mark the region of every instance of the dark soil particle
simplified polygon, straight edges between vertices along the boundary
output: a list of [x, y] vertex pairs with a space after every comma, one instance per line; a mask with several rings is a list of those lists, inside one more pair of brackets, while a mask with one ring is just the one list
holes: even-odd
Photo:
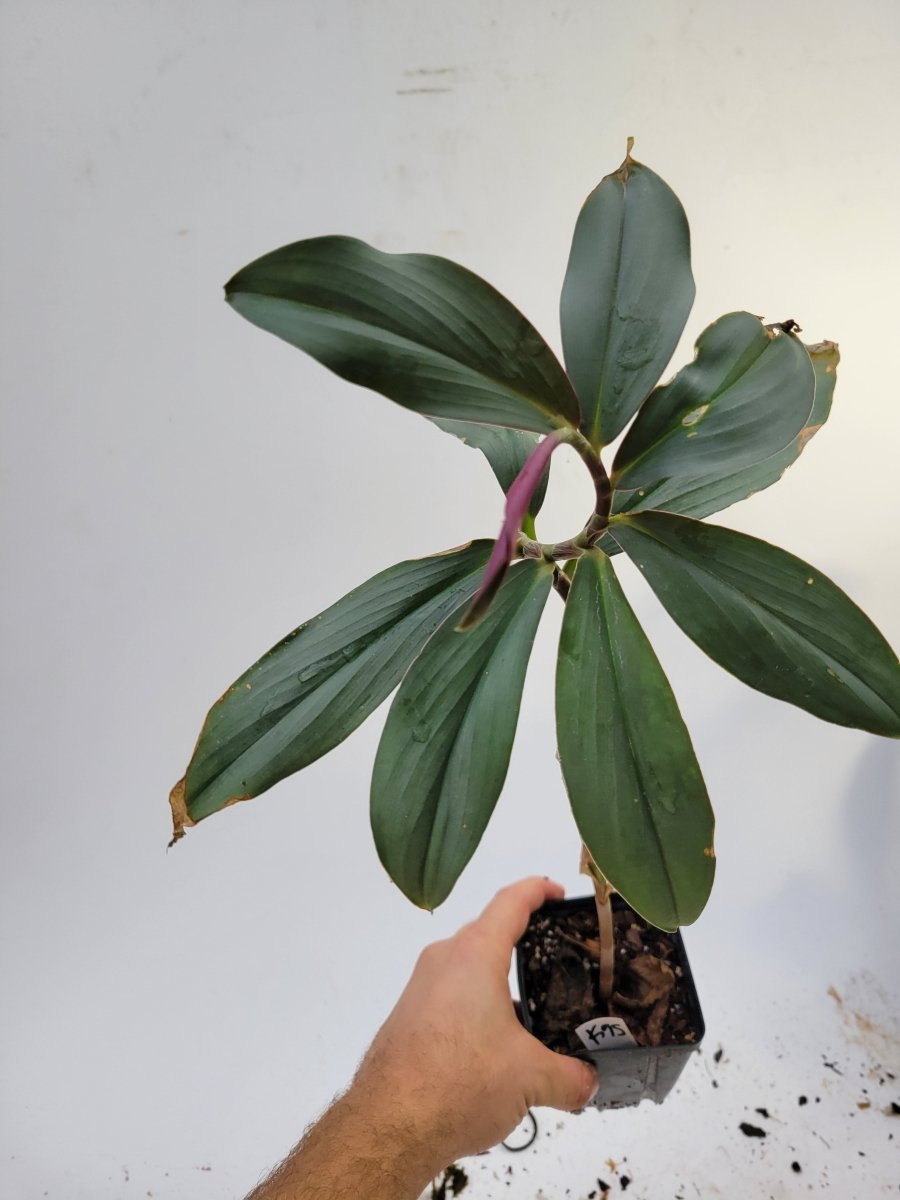
[[891, 1101], [890, 1103], [891, 1115], [900, 1115], [900, 1106], [897, 1102]]
[[802, 1106], [808, 1104], [808, 1099], [805, 1095], [801, 1095], [798, 1099], [798, 1104]]
[[723, 1050], [720, 1046], [715, 1052], [713, 1056], [714, 1060], [717, 1064], [722, 1061], [723, 1054]]
[[468, 1176], [464, 1169], [454, 1162], [445, 1169], [441, 1178], [432, 1184], [431, 1200], [447, 1200], [447, 1196], [459, 1196], [469, 1183]]
[[792, 1161], [791, 1166], [792, 1171], [796, 1173], [800, 1173], [802, 1169], [798, 1161]]
[[598, 1186], [604, 1195], [610, 1191], [610, 1184], [602, 1180], [598, 1179]]
[[742, 1122], [739, 1127], [743, 1134], [748, 1137], [759, 1138], [763, 1138], [767, 1136], [766, 1131], [757, 1126], [751, 1124], [747, 1122]]
[[767, 1109], [763, 1107], [759, 1107], [755, 1109], [755, 1112], [761, 1116], [766, 1119], [771, 1119], [769, 1113]]
[[649, 926], [620, 899], [614, 896], [614, 921], [616, 954], [612, 997], [605, 1002], [599, 994], [598, 923], [593, 905], [582, 910], [556, 913], [543, 911], [536, 913], [520, 943], [520, 954], [524, 955], [529, 1010], [533, 1033], [554, 1051], [585, 1056], [585, 1049], [573, 1031], [581, 1022], [594, 1017], [611, 1016], [624, 1020], [638, 1045], [680, 1045], [696, 1040], [675, 941], [669, 934]]
[[631, 1178], [626, 1175], [622, 1175], [620, 1178], [621, 1187], [623, 1191], [627, 1190], [631, 1182]]

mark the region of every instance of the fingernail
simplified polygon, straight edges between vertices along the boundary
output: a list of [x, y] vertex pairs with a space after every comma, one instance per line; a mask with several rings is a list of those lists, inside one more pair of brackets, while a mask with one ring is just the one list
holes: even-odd
[[583, 1105], [586, 1106], [592, 1102], [598, 1093], [599, 1087], [599, 1078], [597, 1072], [593, 1067], [587, 1066], [587, 1069], [590, 1073], [591, 1078], [590, 1083], [590, 1088]]

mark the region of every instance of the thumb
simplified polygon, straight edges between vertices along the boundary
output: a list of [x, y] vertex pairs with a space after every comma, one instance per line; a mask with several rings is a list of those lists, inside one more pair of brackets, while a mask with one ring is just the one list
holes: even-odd
[[585, 1107], [596, 1095], [599, 1085], [597, 1072], [593, 1065], [583, 1060], [555, 1052], [537, 1042], [534, 1048], [534, 1076], [536, 1085], [533, 1103], [539, 1106], [548, 1106], [567, 1111], [576, 1111]]

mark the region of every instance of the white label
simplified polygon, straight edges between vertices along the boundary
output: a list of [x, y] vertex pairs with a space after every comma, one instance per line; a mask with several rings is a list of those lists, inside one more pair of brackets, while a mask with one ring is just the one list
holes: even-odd
[[585, 1022], [576, 1028], [575, 1032], [587, 1049], [593, 1051], [600, 1051], [612, 1049], [620, 1049], [637, 1045], [624, 1020], [614, 1017], [599, 1017]]

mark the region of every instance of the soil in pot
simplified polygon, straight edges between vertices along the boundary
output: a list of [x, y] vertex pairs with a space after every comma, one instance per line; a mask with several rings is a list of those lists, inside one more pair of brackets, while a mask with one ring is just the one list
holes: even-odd
[[609, 1001], [602, 1000], [599, 992], [598, 923], [593, 899], [549, 904], [534, 914], [518, 948], [523, 1001], [528, 1011], [527, 1023], [536, 1037], [556, 1051], [589, 1058], [574, 1030], [587, 1019], [607, 1017], [622, 1018], [639, 1047], [692, 1045], [703, 1036], [703, 1024], [680, 936], [668, 934], [646, 924], [617, 894], [612, 898], [616, 948], [613, 993]]

